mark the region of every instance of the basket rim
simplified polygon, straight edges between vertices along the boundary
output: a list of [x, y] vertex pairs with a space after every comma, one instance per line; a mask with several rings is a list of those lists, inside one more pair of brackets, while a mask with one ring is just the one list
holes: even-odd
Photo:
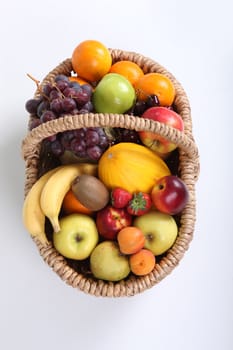
[[[188, 97], [182, 85], [174, 75], [168, 70], [158, 62], [148, 57], [136, 52], [109, 48], [112, 58], [113, 63], [123, 60], [129, 60], [136, 63], [140, 66], [144, 73], [156, 72], [164, 75], [168, 77], [173, 83], [175, 87], [176, 93], [174, 105], [182, 107], [177, 111], [181, 116], [184, 122], [184, 129], [185, 133], [192, 137], [192, 126], [191, 109]], [[62, 61], [46, 75], [43, 79], [41, 83], [41, 87], [46, 84], [54, 80], [55, 76], [62, 70], [64, 74], [70, 74], [73, 70], [71, 58], [66, 58]], [[35, 93], [36, 97], [39, 93], [38, 88]]]
[[62, 131], [78, 129], [84, 127], [91, 127], [100, 126], [105, 127], [109, 126], [116, 127], [123, 127], [127, 126], [127, 129], [133, 129], [137, 131], [150, 131], [159, 134], [171, 142], [176, 143], [180, 149], [182, 149], [196, 164], [197, 168], [199, 168], [199, 152], [194, 140], [188, 136], [183, 132], [172, 127], [159, 122], [148, 119], [130, 115], [124, 114], [100, 113], [84, 113], [86, 114], [72, 115], [67, 114], [67, 115], [58, 119], [52, 120], [42, 124], [30, 131], [22, 141], [22, 155], [25, 161], [30, 157], [30, 155], [37, 152], [43, 139]]

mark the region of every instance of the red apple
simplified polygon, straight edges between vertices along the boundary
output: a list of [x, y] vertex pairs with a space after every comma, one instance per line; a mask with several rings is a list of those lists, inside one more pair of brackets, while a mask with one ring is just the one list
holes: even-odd
[[99, 234], [106, 239], [108, 239], [112, 240], [116, 239], [117, 233], [123, 228], [127, 226], [130, 226], [132, 222], [132, 216], [125, 210], [127, 209], [119, 208], [115, 208], [111, 206], [108, 206], [97, 212], [96, 223]]
[[156, 182], [152, 190], [151, 195], [152, 201], [155, 206], [160, 212], [172, 215], [178, 214], [183, 210], [187, 203], [189, 198], [189, 193], [187, 188], [185, 184], [179, 177], [172, 175], [163, 177]]
[[[167, 124], [168, 125], [181, 131], [185, 130], [184, 129], [184, 124], [181, 116], [174, 111], [168, 108], [164, 107], [150, 107], [143, 113], [142, 118], [150, 119], [158, 122]], [[154, 151], [162, 155], [168, 154], [178, 146], [176, 144], [172, 143], [159, 135], [148, 131], [140, 131], [139, 134], [141, 140], [143, 144], [150, 148]]]

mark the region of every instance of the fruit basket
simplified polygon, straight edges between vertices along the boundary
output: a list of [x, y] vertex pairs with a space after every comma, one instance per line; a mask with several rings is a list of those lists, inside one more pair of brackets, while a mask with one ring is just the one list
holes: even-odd
[[[186, 185], [189, 192], [189, 201], [181, 213], [175, 217], [178, 227], [178, 235], [172, 247], [156, 259], [156, 264], [151, 272], [143, 276], [137, 276], [131, 272], [126, 278], [118, 281], [108, 281], [94, 277], [90, 270], [87, 261], [82, 262], [65, 258], [54, 246], [52, 239], [52, 230], [49, 222], [45, 222], [48, 242], [44, 242], [36, 237], [32, 237], [42, 258], [65, 283], [79, 290], [94, 296], [111, 297], [117, 297], [132, 296], [153, 287], [171, 273], [181, 260], [186, 252], [193, 237], [196, 217], [195, 185], [199, 174], [199, 161], [198, 150], [192, 132], [192, 121], [189, 102], [184, 89], [174, 76], [158, 63], [153, 60], [135, 52], [128, 52], [117, 49], [109, 49], [113, 63], [124, 60], [131, 61], [139, 65], [145, 74], [153, 72], [162, 74], [171, 80], [175, 88], [175, 98], [173, 104], [173, 108], [181, 117], [184, 123], [184, 132], [180, 131], [164, 123], [140, 117], [131, 113], [80, 113], [76, 114], [66, 113], [62, 117], [42, 123], [28, 132], [22, 143], [22, 154], [25, 161], [25, 171], [26, 175], [25, 186], [25, 198], [39, 177], [61, 164], [44, 148], [44, 141], [56, 134], [71, 130], [78, 130], [82, 128], [118, 128], [137, 131], [150, 131], [177, 145], [177, 149], [172, 154], [168, 161], [173, 173], [179, 176]], [[36, 90], [35, 97], [40, 95], [41, 89], [49, 83], [53, 83], [56, 76], [61, 74], [68, 76], [73, 72], [72, 61], [69, 57], [48, 73]], [[30, 114], [29, 125], [33, 120]]]

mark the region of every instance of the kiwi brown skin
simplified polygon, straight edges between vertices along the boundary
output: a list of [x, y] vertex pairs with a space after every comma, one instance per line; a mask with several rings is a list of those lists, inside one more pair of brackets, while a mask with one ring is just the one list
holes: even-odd
[[96, 177], [91, 175], [83, 174], [74, 179], [72, 183], [71, 188], [74, 194], [79, 201], [83, 205], [87, 208], [93, 211], [97, 211], [105, 207], [108, 203], [110, 199], [110, 195], [109, 191], [105, 185]]

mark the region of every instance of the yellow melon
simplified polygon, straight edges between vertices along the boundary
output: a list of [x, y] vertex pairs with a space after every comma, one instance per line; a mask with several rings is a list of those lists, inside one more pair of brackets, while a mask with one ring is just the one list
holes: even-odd
[[165, 162], [151, 150], [145, 146], [136, 144], [136, 143], [121, 142], [107, 149], [99, 160], [98, 173], [99, 179], [110, 189], [118, 187], [125, 189], [131, 193], [140, 192], [150, 193], [155, 182], [160, 178], [167, 175], [171, 175], [171, 172]]

